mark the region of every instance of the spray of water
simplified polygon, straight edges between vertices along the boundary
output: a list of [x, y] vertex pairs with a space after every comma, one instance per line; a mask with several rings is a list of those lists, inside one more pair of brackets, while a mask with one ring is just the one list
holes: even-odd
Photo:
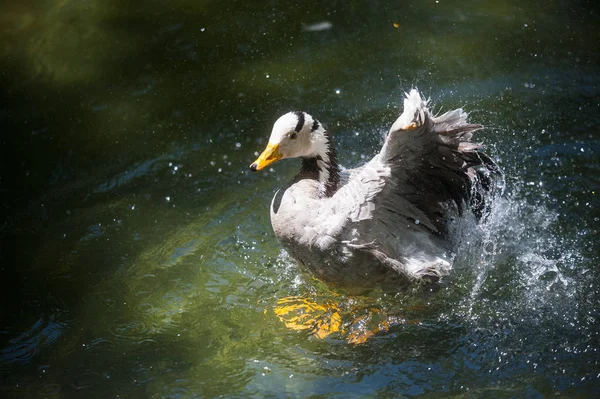
[[[577, 278], [568, 272], [576, 269], [583, 259], [574, 242], [557, 233], [558, 214], [542, 205], [533, 205], [521, 196], [521, 190], [517, 187], [503, 197], [497, 199], [488, 217], [478, 226], [467, 223], [461, 226], [461, 241], [457, 248], [454, 263], [455, 273], [462, 277], [463, 284], [470, 285], [467, 289], [468, 293], [463, 300], [463, 307], [468, 317], [476, 317], [475, 311], [481, 302], [503, 301], [511, 304], [512, 310], [532, 308], [541, 305], [558, 305], [557, 298], [571, 298], [577, 294]], [[585, 269], [579, 270], [579, 274], [585, 274]]]

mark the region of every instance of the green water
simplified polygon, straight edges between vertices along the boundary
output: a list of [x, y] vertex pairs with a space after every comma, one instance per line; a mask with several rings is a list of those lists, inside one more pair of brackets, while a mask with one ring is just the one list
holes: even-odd
[[[107, 1], [48, 0], [0, 3], [0, 124], [1, 128], [0, 277], [0, 397], [48, 398], [353, 397], [592, 397], [600, 391], [599, 267], [600, 177], [600, 18], [592, 2], [516, 1], [307, 2]], [[283, 253], [271, 230], [267, 208], [275, 191], [296, 173], [299, 163], [286, 160], [261, 173], [249, 173], [248, 166], [264, 146], [275, 118], [290, 110], [303, 109], [327, 124], [336, 137], [341, 163], [350, 168], [371, 157], [381, 144], [382, 135], [400, 112], [401, 94], [414, 86], [432, 98], [435, 111], [463, 106], [486, 129], [476, 134], [506, 172], [507, 192], [483, 227], [465, 232], [452, 275], [436, 287], [387, 295], [375, 292], [365, 297], [347, 297], [306, 275]], [[345, 332], [334, 332], [321, 340], [308, 330], [292, 330], [275, 314], [279, 301], [292, 295], [341, 308]], [[390, 327], [357, 344], [349, 343], [347, 330], [366, 331], [372, 326], [353, 324], [360, 315], [390, 322]]]

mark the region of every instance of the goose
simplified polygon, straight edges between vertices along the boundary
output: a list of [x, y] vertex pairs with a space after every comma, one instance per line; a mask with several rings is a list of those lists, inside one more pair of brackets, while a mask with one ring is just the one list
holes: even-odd
[[377, 287], [394, 290], [416, 283], [433, 283], [451, 271], [453, 222], [467, 215], [472, 215], [472, 220], [481, 220], [489, 210], [493, 199], [501, 189], [503, 176], [497, 164], [482, 151], [482, 145], [471, 141], [472, 134], [483, 125], [467, 123], [468, 114], [461, 108], [434, 117], [429, 110], [429, 99], [425, 100], [417, 89], [405, 94], [403, 112], [392, 125], [381, 149], [369, 162], [355, 169], [343, 169], [338, 163], [332, 135], [321, 123], [306, 112], [298, 111], [286, 113], [275, 122], [266, 148], [250, 166], [250, 171], [259, 171], [281, 159], [300, 157], [301, 170], [286, 186], [275, 193], [270, 206], [270, 215], [273, 231], [287, 253], [319, 280], [339, 287], [366, 289]]

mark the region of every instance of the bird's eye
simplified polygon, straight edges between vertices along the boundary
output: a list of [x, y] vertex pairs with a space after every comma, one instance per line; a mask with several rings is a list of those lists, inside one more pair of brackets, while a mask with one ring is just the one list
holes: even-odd
[[295, 131], [291, 133], [289, 137], [289, 138], [293, 140], [297, 139], [297, 131], [296, 133]]

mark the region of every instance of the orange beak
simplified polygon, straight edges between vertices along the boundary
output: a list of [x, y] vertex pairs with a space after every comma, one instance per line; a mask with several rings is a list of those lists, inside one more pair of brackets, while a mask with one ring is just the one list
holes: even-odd
[[275, 144], [269, 143], [264, 151], [260, 155], [257, 160], [250, 165], [250, 169], [253, 171], [257, 171], [262, 169], [271, 164], [281, 159], [282, 155], [279, 152], [279, 144]]

